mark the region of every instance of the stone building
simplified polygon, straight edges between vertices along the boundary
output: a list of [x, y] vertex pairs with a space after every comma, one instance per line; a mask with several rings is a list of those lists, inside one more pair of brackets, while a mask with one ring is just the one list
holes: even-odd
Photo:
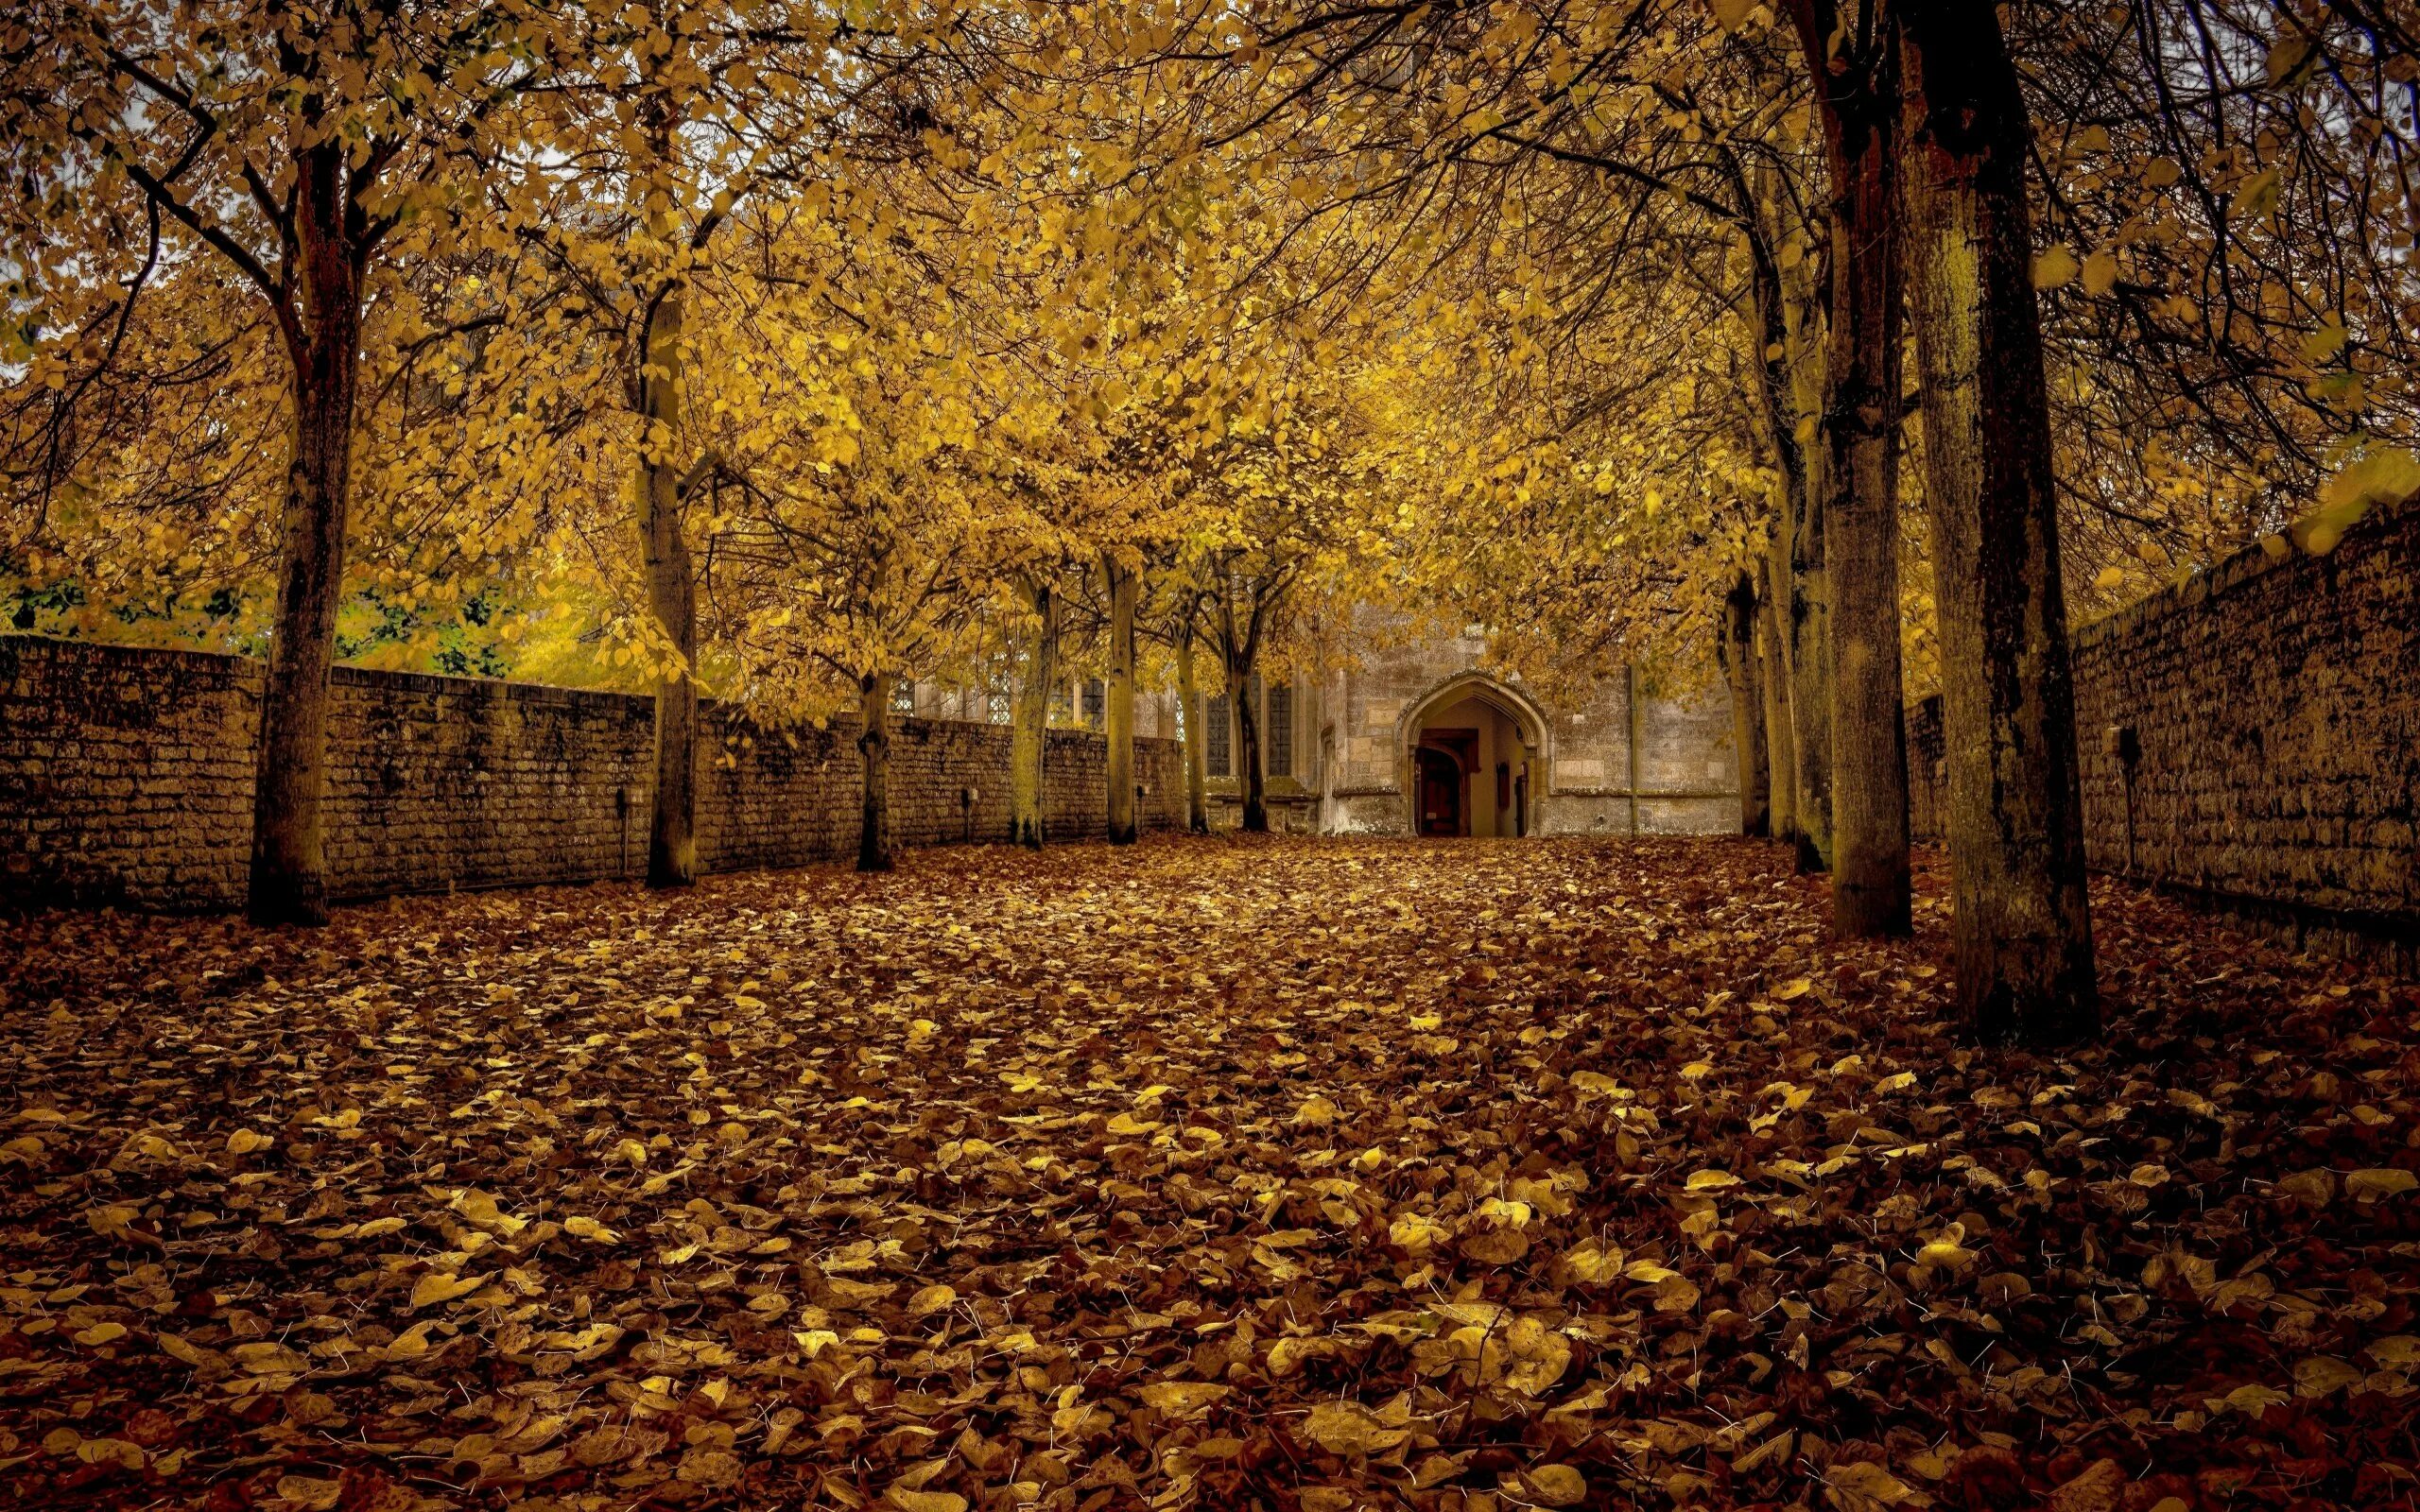
[[[1257, 690], [1270, 826], [1299, 833], [1491, 836], [1734, 833], [1740, 821], [1728, 699], [1718, 679], [1660, 691], [1634, 667], [1598, 683], [1582, 697], [1551, 700], [1487, 669], [1484, 633], [1406, 639], [1365, 615], [1358, 642], [1329, 669]], [[1239, 821], [1241, 744], [1230, 697], [1206, 699], [1205, 749], [1214, 828]]]

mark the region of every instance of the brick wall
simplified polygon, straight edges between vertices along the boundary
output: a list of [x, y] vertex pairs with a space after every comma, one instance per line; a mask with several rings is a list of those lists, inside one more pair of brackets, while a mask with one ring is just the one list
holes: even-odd
[[[0, 904], [118, 903], [148, 908], [219, 909], [241, 902], [248, 865], [260, 665], [241, 658], [0, 635]], [[328, 849], [331, 888], [339, 898], [635, 876], [644, 870], [651, 776], [652, 702], [645, 696], [339, 667], [332, 711]], [[786, 730], [754, 726], [734, 710], [709, 705], [699, 814], [700, 865], [711, 871], [789, 866], [853, 856], [858, 839], [858, 776], [855, 721]], [[1009, 730], [999, 726], [905, 719], [892, 736], [890, 785], [894, 841], [909, 846], [1004, 837], [1008, 829]], [[1106, 741], [1086, 731], [1052, 731], [1047, 751], [1046, 816], [1053, 839], [1103, 833]], [[1169, 741], [1136, 741], [1145, 829], [1182, 827], [1181, 748]]]
[[[2073, 634], [2087, 851], [2093, 865], [2274, 917], [2298, 928], [2415, 942], [2420, 937], [2420, 505], [2365, 521], [2326, 557], [2254, 548]], [[1910, 710], [1914, 826], [1920, 837], [1940, 837], [1938, 699]], [[2130, 774], [2108, 731], [2130, 727], [2139, 752]]]

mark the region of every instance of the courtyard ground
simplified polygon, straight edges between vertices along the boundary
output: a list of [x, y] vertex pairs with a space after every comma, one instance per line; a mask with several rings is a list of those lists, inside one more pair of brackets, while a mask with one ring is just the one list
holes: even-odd
[[2281, 950], [2139, 891], [2095, 894], [2111, 1028], [2104, 1045], [2055, 1058], [1962, 1049], [1945, 1026], [1944, 875], [1928, 867], [1912, 943], [1831, 944], [1821, 882], [1792, 877], [1780, 849], [1737, 841], [1374, 843], [1165, 839], [1129, 850], [917, 851], [886, 878], [828, 869], [714, 879], [673, 898], [615, 886], [413, 900], [346, 910], [322, 935], [261, 934], [236, 921], [50, 914], [0, 928], [0, 1498], [37, 1507], [859, 1507], [1806, 1505], [2180, 1509], [2412, 1505], [2420, 1267], [2420, 991]]

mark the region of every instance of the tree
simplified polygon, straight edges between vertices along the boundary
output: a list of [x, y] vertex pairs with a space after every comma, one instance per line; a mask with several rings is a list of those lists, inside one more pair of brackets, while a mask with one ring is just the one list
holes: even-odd
[[1028, 849], [1040, 849], [1046, 844], [1047, 824], [1046, 770], [1049, 704], [1060, 660], [1062, 598], [1046, 576], [1029, 573], [1020, 576], [1019, 619], [1023, 629], [1019, 652], [1021, 670], [1012, 699], [1011, 839]]
[[[6, 139], [14, 179], [35, 190], [18, 225], [34, 255], [23, 276], [64, 315], [92, 289], [95, 269], [120, 266], [132, 250], [114, 239], [131, 201], [146, 223], [225, 262], [252, 290], [269, 316], [285, 369], [287, 421], [276, 603], [260, 724], [249, 908], [259, 922], [325, 923], [328, 902], [322, 810], [337, 612], [342, 597], [365, 305], [384, 255], [413, 218], [438, 214], [485, 170], [481, 148], [513, 96], [544, 75], [544, 26], [521, 42], [523, 21], [509, 7], [473, 3], [308, 10], [225, 2], [172, 11], [98, 0], [54, 6], [39, 18], [43, 46], [9, 49]], [[123, 297], [129, 308], [161, 252], [156, 235]]]
[[1901, 420], [1898, 89], [1899, 36], [1883, 0], [1793, 0], [1789, 8], [1815, 88], [1831, 194], [1831, 285], [1821, 433], [1826, 446], [1814, 518], [1825, 588], [1831, 693], [1830, 854], [1835, 927], [1845, 936], [1901, 935], [1910, 932], [1911, 897], [1899, 615], [1897, 451]]
[[1940, 623], [1958, 1009], [1979, 1040], [2054, 1044], [2091, 1035], [2098, 1018], [2050, 428], [2025, 178], [2031, 139], [2019, 77], [1994, 11], [1944, 0], [1910, 0], [1904, 11], [1911, 318], [1922, 369], [1926, 462]]
[[1102, 562], [1110, 609], [1109, 657], [1105, 716], [1107, 753], [1107, 834], [1113, 844], [1132, 844], [1137, 837], [1136, 786], [1134, 764], [1135, 622], [1139, 570], [1107, 552]]
[[1771, 833], [1764, 700], [1756, 643], [1758, 614], [1754, 576], [1743, 569], [1724, 599], [1722, 630], [1718, 642], [1730, 696], [1743, 835], [1761, 836]]
[[1206, 833], [1209, 829], [1206, 795], [1204, 712], [1196, 662], [1196, 648], [1201, 637], [1199, 627], [1200, 605], [1196, 594], [1188, 591], [1181, 599], [1173, 630], [1184, 751], [1187, 831], [1194, 833]]

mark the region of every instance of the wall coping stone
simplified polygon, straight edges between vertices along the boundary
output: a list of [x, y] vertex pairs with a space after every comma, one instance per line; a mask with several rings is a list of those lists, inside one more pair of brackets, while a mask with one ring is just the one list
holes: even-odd
[[2070, 653], [2140, 629], [2154, 620], [2193, 609], [2213, 598], [2224, 596], [2271, 573], [2322, 564], [2348, 555], [2359, 555], [2375, 538], [2391, 532], [2409, 515], [2420, 514], [2420, 494], [2398, 505], [2373, 507], [2348, 530], [2328, 554], [2313, 555], [2288, 540], [2286, 552], [2276, 556], [2261, 541], [2242, 548], [2205, 570], [2197, 570], [2183, 582], [2167, 585], [2122, 608], [2069, 629]]

